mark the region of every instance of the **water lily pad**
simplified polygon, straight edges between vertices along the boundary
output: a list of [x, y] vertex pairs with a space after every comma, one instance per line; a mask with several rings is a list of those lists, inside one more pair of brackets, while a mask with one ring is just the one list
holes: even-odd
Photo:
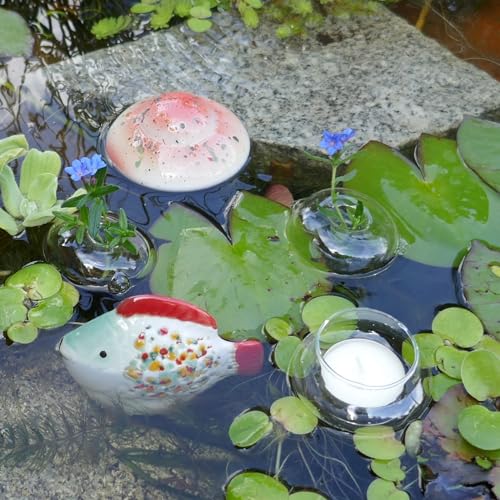
[[486, 350], [492, 352], [500, 358], [500, 343], [492, 337], [487, 335], [484, 335], [479, 343], [475, 347], [474, 345], [474, 350]]
[[7, 279], [5, 283], [6, 286], [24, 289], [27, 293], [28, 297], [33, 300], [39, 300], [47, 298], [55, 294], [61, 289], [62, 283], [62, 278], [59, 272], [54, 266], [43, 263], [37, 263], [25, 267], [18, 271]]
[[275, 340], [280, 340], [287, 337], [293, 333], [293, 327], [290, 322], [282, 318], [271, 318], [264, 324], [264, 329], [265, 333]]
[[483, 450], [493, 450], [500, 449], [500, 412], [496, 411], [492, 411], [480, 405], [474, 405], [463, 409], [458, 416], [458, 428], [462, 436], [472, 445]]
[[289, 497], [287, 488], [282, 483], [266, 474], [259, 472], [244, 472], [233, 477], [226, 487], [226, 500], [248, 500], [252, 499], [281, 500], [288, 500]]
[[[432, 333], [419, 333], [413, 337], [419, 347], [420, 355], [419, 364], [421, 368], [431, 368], [436, 366], [435, 351], [444, 344], [443, 339], [439, 336]], [[414, 361], [414, 352], [412, 344], [408, 341], [404, 341], [402, 349], [403, 358], [411, 365]]]
[[375, 479], [369, 486], [367, 492], [367, 500], [408, 500], [410, 499], [409, 495], [405, 492], [397, 488], [393, 482], [382, 479]]
[[21, 322], [26, 318], [27, 309], [24, 305], [24, 301], [26, 296], [24, 290], [5, 287], [0, 287], [0, 331], [5, 331], [8, 327], [14, 323]]
[[17, 13], [0, 7], [0, 56], [30, 56], [33, 42], [30, 30], [25, 20]]
[[457, 262], [472, 239], [488, 239], [494, 244], [500, 244], [500, 196], [476, 176], [463, 162], [458, 154], [456, 141], [424, 135], [419, 140], [417, 154], [419, 163], [418, 167], [384, 144], [371, 141], [358, 152], [348, 166], [347, 173], [355, 172], [354, 178], [344, 181], [345, 187], [357, 190], [374, 198], [386, 208], [394, 218], [402, 238], [408, 245], [405, 256], [418, 262], [439, 266], [450, 266]]
[[500, 277], [495, 270], [495, 266], [500, 266], [500, 248], [490, 246], [480, 241], [474, 240], [471, 245], [459, 268], [459, 275], [465, 299], [472, 310], [481, 320], [487, 332], [500, 340], [500, 309], [498, 305], [500, 302]]
[[246, 412], [236, 417], [233, 421], [229, 429], [229, 437], [234, 445], [240, 447], [248, 447], [253, 445], [271, 432], [273, 425], [269, 418], [269, 416], [263, 412], [255, 410]]
[[405, 448], [402, 443], [395, 438], [395, 433], [393, 427], [380, 425], [381, 426], [363, 427], [355, 430], [353, 438], [356, 449], [361, 453], [373, 459], [386, 460], [391, 460], [399, 457], [405, 452]]
[[294, 323], [299, 321], [299, 304], [305, 294], [322, 286], [328, 286], [323, 268], [312, 266], [302, 260], [285, 238], [285, 227], [289, 210], [282, 205], [249, 193], [243, 193], [236, 197], [229, 214], [231, 241], [206, 219], [181, 205], [174, 205], [153, 227], [151, 231], [154, 236], [172, 242], [160, 246], [158, 253], [158, 262], [152, 274], [151, 288], [154, 293], [177, 297], [195, 303], [212, 314], [217, 320], [221, 334], [231, 339], [231, 332], [239, 331], [239, 338], [263, 338], [261, 331], [262, 325], [270, 317], [289, 317]]
[[500, 192], [500, 124], [493, 122], [476, 118], [470, 117], [463, 120], [457, 132], [457, 143], [460, 154], [469, 167], [490, 186], [495, 190]]
[[43, 329], [55, 328], [65, 324], [72, 318], [74, 305], [78, 302], [79, 294], [73, 286], [63, 281], [61, 289], [58, 293], [50, 297], [39, 302], [36, 306], [29, 310], [28, 315], [28, 319], [37, 327]]
[[427, 377], [425, 377], [423, 381], [423, 385], [425, 393], [431, 396], [434, 401], [439, 401], [448, 390], [452, 387], [460, 383], [460, 381], [447, 375], [443, 373], [439, 373], [439, 374]]
[[463, 361], [461, 371], [461, 375], [464, 386], [469, 394], [479, 401], [483, 401], [490, 397], [496, 397], [500, 396], [500, 359], [494, 353], [487, 351], [482, 350], [469, 352]]
[[420, 442], [422, 434], [423, 428], [423, 422], [420, 420], [415, 420], [409, 424], [405, 431], [404, 436], [404, 441], [405, 449], [407, 454], [412, 457], [416, 457], [421, 447]]
[[271, 405], [270, 412], [273, 419], [281, 424], [289, 432], [300, 435], [311, 433], [316, 427], [318, 423], [317, 413], [312, 411], [309, 403], [297, 397], [289, 396], [278, 399]]
[[356, 307], [355, 304], [346, 298], [334, 295], [323, 295], [313, 298], [304, 304], [302, 311], [302, 319], [305, 325], [309, 328], [310, 332], [316, 332], [324, 321], [334, 314], [342, 310]]
[[318, 493], [310, 491], [298, 491], [296, 492], [291, 494], [289, 498], [289, 500], [326, 500], [328, 499], [324, 496]]
[[280, 370], [286, 373], [288, 376], [302, 378], [308, 373], [314, 362], [314, 353], [308, 349], [305, 348], [304, 342], [297, 337], [293, 336], [289, 336], [280, 340], [275, 346], [274, 355], [274, 361]]
[[38, 329], [32, 323], [26, 322], [19, 322], [10, 326], [7, 331], [7, 337], [14, 342], [22, 344], [28, 344], [32, 342], [37, 338], [38, 334]]
[[440, 346], [435, 353], [435, 358], [439, 369], [448, 376], [455, 379], [461, 379], [461, 366], [464, 359], [468, 352], [463, 350], [460, 350], [450, 346]]
[[374, 474], [381, 478], [389, 481], [398, 482], [403, 481], [406, 475], [404, 471], [401, 468], [401, 462], [399, 458], [396, 458], [391, 460], [372, 460], [370, 466]]
[[439, 312], [435, 317], [432, 323], [432, 329], [434, 333], [440, 336], [444, 339], [452, 342], [458, 346], [467, 348], [473, 346], [479, 342], [483, 334], [483, 327], [480, 321], [474, 313], [466, 309], [455, 307], [449, 307]]

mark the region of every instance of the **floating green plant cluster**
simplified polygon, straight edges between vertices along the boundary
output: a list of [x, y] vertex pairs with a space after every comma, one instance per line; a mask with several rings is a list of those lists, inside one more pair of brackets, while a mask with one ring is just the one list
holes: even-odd
[[44, 263], [35, 263], [21, 269], [7, 278], [4, 285], [0, 287], [0, 329], [10, 341], [25, 344], [30, 343], [37, 338], [39, 329], [50, 329], [64, 325], [70, 320], [73, 314], [73, 309], [79, 300], [79, 294], [75, 287], [63, 281], [61, 276], [55, 267]]
[[273, 0], [269, 2], [263, 2], [259, 0], [144, 0], [131, 6], [129, 14], [116, 17], [108, 17], [100, 20], [93, 25], [92, 32], [96, 38], [101, 39], [111, 37], [121, 32], [137, 25], [145, 18], [150, 27], [155, 30], [166, 28], [176, 19], [185, 19], [188, 26], [194, 32], [204, 32], [211, 28], [212, 24], [211, 18], [215, 10], [225, 10], [236, 9], [247, 27], [252, 28], [257, 28], [262, 17], [266, 17], [271, 19], [277, 24], [276, 35], [281, 38], [305, 34], [309, 28], [320, 25], [328, 14], [343, 17], [358, 13], [368, 13], [376, 11], [380, 4], [393, 2], [398, 0]]

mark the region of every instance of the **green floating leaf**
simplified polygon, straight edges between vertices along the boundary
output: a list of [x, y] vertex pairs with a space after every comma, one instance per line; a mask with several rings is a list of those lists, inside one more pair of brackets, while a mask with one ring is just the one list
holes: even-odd
[[287, 488], [282, 483], [266, 474], [258, 472], [243, 472], [231, 479], [226, 488], [226, 500], [248, 500], [252, 499], [281, 500], [288, 500], [289, 497]]
[[24, 301], [27, 296], [23, 290], [19, 289], [4, 287], [0, 287], [0, 331], [4, 331], [14, 323], [22, 322], [26, 319], [27, 309], [24, 305]]
[[462, 363], [461, 374], [463, 384], [467, 392], [477, 400], [483, 401], [490, 397], [496, 397], [500, 396], [500, 359], [494, 353], [487, 351], [481, 350], [468, 353]]
[[24, 289], [31, 300], [40, 300], [50, 297], [55, 294], [61, 289], [62, 283], [62, 278], [59, 272], [54, 266], [43, 263], [37, 263], [26, 266], [12, 275], [5, 281], [5, 286]]
[[404, 441], [405, 449], [407, 454], [412, 457], [416, 457], [421, 447], [420, 442], [422, 434], [423, 428], [423, 422], [420, 420], [415, 420], [409, 424], [405, 432], [404, 437]]
[[405, 492], [396, 488], [395, 484], [393, 482], [382, 479], [375, 479], [369, 486], [367, 492], [367, 500], [408, 500], [410, 499], [409, 495]]
[[435, 317], [432, 323], [432, 331], [444, 339], [452, 342], [457, 346], [466, 348], [471, 347], [478, 343], [483, 335], [483, 326], [477, 316], [469, 310], [457, 307], [449, 307], [439, 312]]
[[280, 340], [287, 337], [293, 333], [293, 326], [286, 320], [282, 318], [272, 318], [265, 322], [264, 327], [265, 333], [275, 340]]
[[142, 3], [138, 3], [133, 5], [130, 7], [130, 12], [136, 14], [145, 14], [153, 12], [157, 9], [157, 6], [153, 4]]
[[153, 293], [177, 297], [196, 304], [211, 313], [217, 320], [221, 334], [236, 331], [246, 333], [246, 338], [263, 338], [261, 331], [263, 323], [270, 317], [286, 317], [298, 324], [300, 316], [299, 308], [301, 300], [306, 294], [328, 286], [324, 268], [311, 266], [304, 262], [285, 238], [285, 227], [289, 210], [282, 205], [249, 193], [242, 193], [236, 199], [229, 214], [231, 241], [205, 218], [181, 205], [172, 205], [163, 217], [155, 223], [151, 231], [154, 237], [172, 242], [159, 246], [158, 261], [151, 277], [151, 289]]
[[32, 324], [28, 322], [20, 322], [12, 325], [8, 328], [6, 333], [10, 340], [22, 344], [28, 344], [32, 342], [37, 338], [38, 334], [38, 329]]
[[435, 356], [438, 368], [444, 373], [450, 377], [456, 379], [461, 379], [461, 367], [464, 359], [468, 352], [463, 350], [460, 350], [450, 346], [441, 346], [435, 351]]
[[304, 304], [302, 311], [302, 320], [311, 332], [316, 332], [324, 321], [334, 314], [340, 311], [356, 307], [355, 304], [346, 298], [334, 295], [323, 295], [313, 298]]
[[457, 132], [457, 142], [459, 151], [462, 157], [469, 167], [490, 186], [495, 190], [500, 192], [500, 124], [485, 120], [471, 117], [464, 119]]
[[302, 378], [308, 373], [314, 362], [314, 355], [310, 350], [306, 349], [303, 342], [298, 337], [290, 336], [279, 340], [275, 347], [274, 354], [274, 360], [279, 369], [286, 373], [288, 376]]
[[[419, 348], [420, 354], [420, 360], [419, 364], [421, 368], [431, 368], [436, 366], [435, 351], [444, 344], [443, 339], [439, 336], [432, 333], [420, 333], [413, 336]], [[408, 341], [404, 341], [402, 349], [402, 354], [405, 361], [411, 365], [414, 361], [414, 352], [412, 344]]]
[[202, 19], [210, 18], [212, 14], [211, 9], [206, 7], [200, 6], [196, 6], [191, 8], [189, 13], [193, 18]]
[[491, 411], [484, 407], [479, 405], [474, 405], [463, 409], [458, 416], [458, 428], [461, 435], [472, 445], [483, 450], [495, 450], [500, 449], [500, 412], [496, 411]]
[[213, 22], [208, 19], [200, 19], [192, 17], [187, 20], [187, 24], [190, 29], [194, 32], [203, 32], [208, 31], [211, 27]]
[[302, 399], [293, 396], [289, 396], [278, 399], [272, 404], [270, 409], [271, 417], [282, 425], [288, 431], [294, 434], [302, 435], [311, 433], [316, 427], [318, 423], [317, 410], [311, 412], [311, 403], [306, 402]]
[[95, 23], [92, 27], [91, 32], [98, 40], [108, 38], [114, 36], [128, 28], [132, 20], [131, 16], [120, 16], [116, 17], [110, 17], [102, 19]]
[[310, 491], [298, 491], [294, 493], [293, 493], [289, 496], [289, 500], [326, 500], [328, 499], [324, 496], [318, 493]]
[[495, 270], [495, 266], [500, 267], [500, 248], [487, 245], [480, 241], [474, 240], [471, 245], [459, 268], [459, 275], [464, 295], [467, 302], [475, 314], [480, 318], [484, 325], [487, 332], [500, 340], [500, 309], [498, 305], [500, 302], [500, 276]]
[[474, 350], [486, 350], [492, 352], [500, 358], [500, 342], [491, 337], [487, 335], [484, 335], [480, 342], [475, 346], [474, 345]]
[[460, 384], [459, 380], [452, 378], [447, 375], [443, 373], [438, 374], [433, 376], [426, 377], [423, 381], [423, 385], [425, 393], [432, 397], [433, 401], [439, 401], [448, 390], [455, 385]]
[[0, 56], [6, 56], [10, 57], [15, 56], [30, 56], [33, 42], [30, 30], [26, 22], [18, 13], [0, 7]]
[[472, 239], [489, 239], [494, 244], [500, 244], [500, 196], [465, 166], [458, 153], [456, 142], [452, 140], [423, 135], [418, 143], [418, 167], [384, 144], [371, 142], [356, 153], [347, 168], [347, 173], [355, 172], [354, 177], [344, 182], [346, 188], [354, 189], [372, 197], [384, 206], [394, 218], [401, 237], [408, 245], [404, 256], [416, 261], [437, 266], [452, 266]]
[[234, 445], [240, 447], [248, 447], [253, 445], [271, 432], [273, 425], [268, 415], [261, 411], [255, 411], [257, 410], [243, 413], [234, 419], [229, 429], [229, 437]]
[[403, 481], [406, 475], [404, 471], [401, 468], [401, 462], [399, 458], [396, 458], [391, 460], [372, 460], [370, 467], [375, 475], [382, 479], [389, 481], [398, 482]]
[[395, 433], [393, 428], [389, 426], [381, 426], [363, 427], [355, 430], [353, 438], [356, 449], [361, 453], [373, 459], [386, 460], [391, 460], [400, 457], [405, 451], [405, 446], [395, 438]]

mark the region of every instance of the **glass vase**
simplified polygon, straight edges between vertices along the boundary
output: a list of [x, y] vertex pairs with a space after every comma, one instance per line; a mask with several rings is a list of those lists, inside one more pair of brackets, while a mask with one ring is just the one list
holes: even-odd
[[291, 383], [294, 392], [307, 398], [319, 409], [322, 420], [333, 427], [350, 431], [362, 426], [387, 424], [399, 429], [411, 420], [419, 417], [429, 404], [429, 399], [424, 393], [421, 380], [423, 373], [419, 366], [419, 348], [405, 325], [386, 313], [368, 308], [354, 308], [337, 312], [324, 322], [317, 332], [309, 334], [304, 341], [304, 348], [296, 351], [295, 357], [292, 361], [294, 368]]
[[[400, 239], [395, 223], [385, 208], [372, 198], [352, 190], [337, 188], [333, 197], [329, 188], [317, 192], [306, 198], [297, 200], [292, 206], [291, 213], [287, 226], [287, 237], [305, 259], [324, 263], [332, 274], [343, 276], [363, 276], [375, 274], [388, 267], [400, 252]], [[302, 237], [304, 229], [309, 237], [306, 243]]]
[[[134, 253], [121, 246], [109, 247], [95, 240], [89, 233], [85, 232], [82, 243], [77, 242], [76, 229], [66, 230], [61, 231], [61, 222], [56, 222], [49, 230], [43, 244], [43, 253], [46, 260], [56, 266], [60, 271], [71, 283], [84, 289], [104, 291], [118, 295], [126, 292], [141, 279], [150, 273], [156, 261], [156, 253], [153, 243], [145, 231], [135, 227], [135, 235], [129, 239], [137, 251]], [[108, 213], [107, 218], [117, 221], [119, 217], [113, 213]]]

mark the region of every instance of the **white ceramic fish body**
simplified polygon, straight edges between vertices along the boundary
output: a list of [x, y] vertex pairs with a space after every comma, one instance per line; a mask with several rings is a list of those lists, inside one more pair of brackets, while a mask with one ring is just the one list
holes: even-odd
[[171, 406], [180, 401], [189, 399], [227, 376], [236, 374], [251, 375], [259, 372], [263, 362], [263, 345], [257, 341], [229, 342], [219, 337], [214, 318], [194, 305], [174, 299], [150, 295], [143, 295], [124, 299], [115, 310], [104, 314], [65, 335], [57, 347], [69, 372], [91, 397], [106, 406], [120, 406], [127, 414], [162, 414]]

